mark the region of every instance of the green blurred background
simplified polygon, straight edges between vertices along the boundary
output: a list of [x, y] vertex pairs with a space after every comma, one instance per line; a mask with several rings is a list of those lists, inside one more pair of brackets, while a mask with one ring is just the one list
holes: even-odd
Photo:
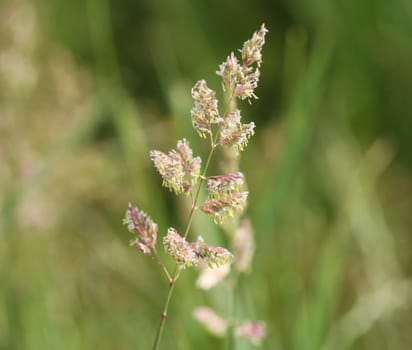
[[[191, 104], [190, 89], [198, 79], [205, 78], [216, 91], [221, 86], [214, 71], [230, 52], [238, 49], [264, 21], [268, 29], [258, 100], [241, 106], [245, 120], [257, 122], [256, 134], [242, 156], [241, 169], [246, 175], [250, 192], [248, 213], [255, 229], [257, 248], [252, 273], [242, 279], [238, 292], [240, 313], [248, 318], [266, 320], [268, 335], [262, 349], [308, 350], [373, 349], [410, 349], [412, 342], [412, 2], [408, 0], [293, 0], [267, 1], [125, 0], [45, 0], [41, 1], [1, 0], [0, 5], [0, 349], [15, 350], [54, 349], [150, 349], [168, 287], [155, 263], [128, 246], [130, 236], [121, 223], [128, 201], [140, 206], [157, 222], [162, 236], [169, 226], [182, 227], [186, 213], [184, 198], [176, 198], [164, 189], [148, 158], [149, 149], [167, 150], [175, 146], [177, 138], [188, 137], [196, 153], [205, 158], [207, 147], [191, 128], [190, 113]], [[194, 307], [207, 303], [223, 311], [228, 298], [225, 284], [205, 294], [194, 287], [196, 271], [188, 271], [178, 281], [163, 340], [163, 349], [224, 349], [227, 341], [210, 337], [190, 316]], [[214, 236], [215, 242], [225, 244], [217, 227], [197, 217], [195, 232]], [[237, 349], [252, 349], [247, 343], [238, 342]], [[212, 164], [212, 172], [219, 167], [218, 160]]]

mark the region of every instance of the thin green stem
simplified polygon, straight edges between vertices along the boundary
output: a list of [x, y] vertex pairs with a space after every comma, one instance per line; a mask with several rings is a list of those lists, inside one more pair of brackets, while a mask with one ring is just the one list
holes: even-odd
[[159, 265], [166, 276], [170, 284], [172, 282], [172, 278], [166, 267], [161, 260], [159, 255], [158, 254], [157, 250], [154, 246], [153, 250], [155, 259]]
[[[176, 264], [174, 272], [171, 278], [169, 278], [170, 283], [170, 287], [167, 296], [165, 304], [161, 316], [154, 343], [153, 350], [158, 350], [159, 348], [165, 324], [167, 318], [167, 314], [170, 302], [176, 282], [179, 276], [181, 270], [179, 268], [178, 264]], [[217, 145], [216, 143], [218, 135], [218, 133], [213, 140], [213, 136], [211, 136], [211, 149], [209, 153], [203, 173], [201, 177], [193, 200], [192, 201], [192, 206], [190, 211], [187, 225], [183, 237], [186, 238], [190, 230], [192, 224], [194, 212], [197, 206], [197, 203], [202, 185], [205, 180], [205, 176], [206, 174], [215, 149]]]
[[[236, 344], [234, 333], [234, 325], [236, 318], [237, 311], [236, 288], [238, 283], [239, 273], [236, 273], [233, 277], [230, 286], [230, 294], [229, 298], [232, 299], [229, 301], [230, 305], [229, 313], [231, 321], [230, 328], [228, 332], [226, 338], [226, 349], [231, 350], [235, 348]], [[234, 95], [234, 87], [227, 87], [226, 91], [225, 102], [225, 113], [227, 114], [231, 113], [235, 111], [237, 107], [236, 102]], [[236, 161], [234, 162], [232, 157], [230, 153], [224, 151], [223, 154], [227, 161], [225, 164], [231, 171], [238, 171], [238, 162]], [[227, 232], [229, 237], [233, 236], [235, 232], [235, 226], [232, 225], [225, 228], [226, 232]]]
[[188, 224], [184, 233], [184, 238], [186, 238], [190, 230], [193, 218], [193, 214], [196, 208], [201, 188], [202, 185], [205, 180], [205, 176], [208, 168], [209, 167], [212, 156], [216, 147], [216, 144], [213, 140], [211, 147], [206, 163], [203, 173], [200, 178], [199, 184], [196, 191], [195, 195], [189, 215]]
[[230, 329], [228, 333], [227, 332], [227, 337], [226, 348], [229, 350], [235, 349], [236, 347], [236, 341], [234, 333], [234, 328], [237, 318], [237, 296], [236, 290], [238, 289], [240, 276], [241, 276], [239, 272], [235, 272], [235, 273], [230, 284], [230, 291], [231, 297], [230, 304], [230, 308], [229, 312], [230, 316]]
[[180, 272], [177, 266], [177, 264], [175, 270], [175, 271], [171, 280], [170, 285], [169, 291], [167, 296], [163, 312], [162, 313], [158, 329], [156, 335], [155, 341], [153, 346], [153, 350], [158, 350], [160, 345], [160, 341], [162, 337], [163, 331], [167, 317], [167, 313], [170, 302], [173, 292], [175, 284], [178, 278]]

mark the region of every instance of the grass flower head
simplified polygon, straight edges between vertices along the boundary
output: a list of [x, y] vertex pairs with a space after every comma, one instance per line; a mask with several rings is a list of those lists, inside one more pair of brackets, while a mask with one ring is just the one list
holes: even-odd
[[157, 224], [153, 222], [147, 214], [136, 207], [134, 207], [129, 203], [123, 223], [128, 226], [128, 231], [136, 235], [136, 239], [131, 242], [134, 244], [145, 254], [150, 255], [151, 253], [150, 248], [155, 248], [156, 244], [157, 236]]

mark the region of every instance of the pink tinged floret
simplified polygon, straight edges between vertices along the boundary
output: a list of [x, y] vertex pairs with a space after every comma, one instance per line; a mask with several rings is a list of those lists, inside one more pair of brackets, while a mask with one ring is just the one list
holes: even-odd
[[247, 124], [242, 124], [241, 119], [240, 110], [236, 110], [231, 112], [221, 121], [220, 126], [220, 137], [219, 144], [223, 146], [227, 146], [232, 148], [238, 153], [246, 147], [249, 140], [254, 134], [255, 123], [251, 122]]
[[251, 270], [252, 261], [255, 249], [254, 235], [251, 224], [249, 219], [243, 219], [240, 224], [237, 228], [234, 236], [232, 242], [232, 246], [234, 253], [235, 258], [234, 263], [235, 268], [240, 272], [247, 272]]
[[238, 153], [243, 150], [247, 145], [249, 140], [254, 134], [255, 123], [253, 122], [246, 124], [239, 124], [236, 128], [232, 128], [222, 129], [219, 143], [224, 146], [228, 146], [234, 149]]
[[236, 109], [232, 111], [225, 116], [220, 123], [220, 128], [221, 126], [222, 131], [228, 130], [228, 131], [237, 129], [241, 123], [241, 117], [240, 110]]
[[216, 74], [222, 77], [224, 84], [224, 88], [234, 88], [239, 78], [242, 74], [242, 68], [233, 52], [227, 57], [226, 61], [221, 64], [218, 71], [216, 71]]
[[194, 104], [191, 110], [192, 124], [194, 128], [199, 134], [201, 137], [205, 137], [206, 135], [211, 133], [211, 124], [215, 123], [219, 120], [218, 111], [218, 102], [215, 97], [215, 93], [212, 89], [208, 88], [205, 80], [199, 80], [192, 89], [192, 96], [194, 100]]
[[177, 149], [180, 154], [182, 160], [182, 164], [183, 170], [185, 174], [183, 186], [184, 188], [184, 192], [189, 192], [196, 183], [199, 177], [201, 168], [201, 158], [197, 157], [193, 158], [193, 153], [190, 147], [189, 142], [185, 139], [183, 139], [178, 141], [177, 145]]
[[253, 98], [257, 99], [257, 97], [254, 93], [254, 90], [258, 85], [259, 80], [260, 76], [260, 72], [258, 68], [257, 68], [252, 72], [242, 77], [236, 85], [234, 92], [234, 96], [239, 98], [243, 100], [249, 98]]
[[231, 192], [238, 191], [244, 182], [244, 175], [240, 172], [236, 172], [228, 174], [208, 177], [206, 181], [207, 189], [210, 197], [215, 199], [221, 197], [219, 196], [225, 195]]
[[208, 214], [214, 218], [214, 221], [221, 224], [228, 217], [232, 217], [241, 213], [244, 209], [246, 205], [246, 200], [249, 192], [235, 192], [233, 193], [229, 193], [225, 196], [218, 199], [214, 199], [210, 198], [205, 200], [204, 204], [199, 207], [202, 211]]
[[225, 319], [220, 316], [212, 309], [208, 307], [197, 307], [193, 312], [193, 317], [206, 328], [207, 331], [216, 336], [220, 337], [224, 336], [226, 332], [228, 327], [228, 323]]
[[144, 244], [140, 242], [134, 242], [139, 250], [143, 252], [144, 254], [149, 255], [151, 254], [151, 252], [147, 245]]
[[193, 157], [193, 152], [190, 147], [188, 141], [185, 139], [181, 139], [183, 140], [179, 140], [177, 144], [177, 149], [179, 152], [184, 162], [187, 163], [191, 162], [191, 161]]
[[208, 290], [217, 285], [224, 280], [226, 276], [230, 273], [230, 268], [231, 264], [228, 263], [218, 267], [214, 267], [210, 268], [207, 264], [203, 264], [203, 266], [199, 263], [200, 269], [200, 273], [196, 281], [196, 286], [201, 289]]
[[253, 343], [257, 345], [259, 345], [263, 339], [266, 335], [266, 328], [264, 322], [260, 321], [244, 321], [235, 328], [235, 334], [236, 336], [246, 338]]
[[247, 40], [240, 51], [242, 55], [242, 63], [240, 64], [233, 52], [227, 58], [219, 67], [219, 70], [215, 73], [222, 77], [225, 90], [233, 91], [233, 96], [245, 100], [243, 99], [257, 98], [253, 90], [257, 87], [259, 80], [260, 72], [258, 68], [254, 68], [254, 64], [256, 63], [257, 67], [260, 67], [262, 60], [262, 48], [265, 42], [265, 36], [268, 31], [263, 24], [258, 32], [255, 32], [251, 39]]
[[209, 267], [219, 267], [226, 264], [230, 263], [233, 259], [232, 253], [228, 250], [222, 247], [215, 246], [205, 243], [202, 237], [198, 237], [197, 241], [192, 244], [192, 246], [198, 257], [204, 261]]
[[141, 211], [136, 207], [133, 207], [129, 202], [128, 208], [125, 215], [124, 224], [126, 224], [130, 232], [136, 235], [136, 237], [131, 243], [132, 245], [136, 245], [139, 250], [148, 255], [152, 254], [151, 253], [150, 248], [155, 248], [156, 244], [157, 236], [157, 224], [153, 222], [150, 218], [145, 212]]
[[178, 233], [176, 229], [172, 228], [169, 228], [167, 234], [163, 239], [163, 243], [165, 251], [172, 257], [181, 268], [184, 268], [197, 265], [199, 260], [197, 254], [195, 250], [190, 243]]
[[183, 169], [182, 162], [177, 155], [176, 151], [170, 151], [169, 154], [156, 150], [152, 150], [150, 153], [151, 160], [153, 161], [155, 167], [158, 171], [162, 177], [163, 181], [163, 185], [173, 191], [177, 194], [184, 192], [183, 183], [185, 174]]
[[198, 157], [193, 158], [193, 153], [189, 145], [189, 143], [186, 139], [178, 140], [177, 146], [177, 150], [172, 150], [167, 154], [157, 150], [152, 150], [150, 153], [151, 158], [156, 168], [162, 177], [163, 181], [163, 185], [178, 194], [189, 192], [198, 179], [200, 172], [201, 159]]
[[263, 46], [265, 43], [265, 36], [268, 31], [263, 23], [258, 32], [254, 33], [251, 39], [250, 39], [245, 42], [241, 51], [242, 55], [242, 59], [244, 66], [248, 66], [256, 63], [259, 67], [262, 62], [262, 53], [261, 53]]
[[232, 75], [234, 75], [238, 74], [240, 70], [240, 66], [237, 58], [236, 57], [232, 51], [231, 53], [227, 58], [226, 62], [220, 66], [223, 70], [225, 69], [230, 72], [231, 72]]

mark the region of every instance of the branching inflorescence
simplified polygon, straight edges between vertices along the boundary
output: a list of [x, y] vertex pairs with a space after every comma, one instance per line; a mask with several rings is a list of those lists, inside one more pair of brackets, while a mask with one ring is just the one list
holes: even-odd
[[[129, 204], [124, 221], [130, 232], [135, 236], [130, 245], [134, 245], [142, 252], [156, 259], [166, 276], [170, 285], [169, 290], [154, 344], [153, 349], [158, 349], [160, 342], [168, 308], [176, 280], [183, 269], [195, 266], [206, 266], [210, 269], [225, 270], [234, 262], [238, 272], [247, 271], [250, 267], [254, 246], [249, 222], [245, 221], [240, 225], [232, 241], [235, 256], [226, 248], [210, 245], [200, 236], [193, 242], [188, 241], [194, 211], [199, 210], [211, 216], [216, 223], [222, 224], [229, 218], [238, 219], [244, 210], [249, 192], [244, 191], [244, 175], [238, 171], [220, 175], [207, 176], [207, 171], [215, 149], [219, 147], [228, 148], [238, 155], [246, 147], [250, 137], [254, 135], [255, 122], [243, 123], [240, 110], [236, 108], [236, 99], [249, 100], [257, 98], [254, 91], [258, 84], [262, 59], [261, 53], [267, 30], [264, 25], [242, 46], [240, 61], [232, 52], [220, 66], [216, 73], [222, 77], [222, 84], [225, 97], [224, 113], [219, 113], [216, 93], [208, 87], [205, 80], [199, 80], [192, 89], [191, 93], [194, 101], [191, 111], [192, 126], [201, 137], [210, 139], [210, 151], [202, 173], [201, 168], [202, 162], [200, 157], [194, 157], [188, 141], [184, 139], [178, 141], [176, 148], [167, 153], [157, 150], [150, 151], [150, 157], [163, 180], [163, 185], [177, 195], [184, 193], [190, 195], [191, 203], [190, 215], [183, 234], [171, 226], [163, 238], [163, 248], [172, 258], [176, 265], [174, 272], [170, 274], [157, 253], [157, 226], [146, 213]], [[213, 310], [204, 307], [196, 310], [193, 315], [209, 330], [214, 330], [216, 335], [223, 335], [230, 323], [216, 315]], [[255, 343], [264, 337], [264, 323], [246, 321], [232, 325], [235, 335], [248, 338]], [[198, 204], [201, 186], [205, 184], [208, 195], [202, 204]]]

